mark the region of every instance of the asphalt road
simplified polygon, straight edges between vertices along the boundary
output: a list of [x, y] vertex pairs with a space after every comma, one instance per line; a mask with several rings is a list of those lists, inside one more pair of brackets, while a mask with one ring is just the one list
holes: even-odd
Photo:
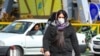
[[[82, 53], [81, 56], [95, 56], [92, 54], [86, 54]], [[29, 56], [43, 56], [41, 55], [26, 55]], [[74, 55], [73, 54], [73, 56], [74, 56]]]
[[[86, 53], [81, 53], [81, 56], [95, 56], [88, 51], [84, 52]], [[44, 56], [42, 55], [26, 55], [29, 56]], [[74, 52], [72, 52], [72, 56], [74, 56]], [[99, 56], [100, 56], [100, 55], [99, 54]]]

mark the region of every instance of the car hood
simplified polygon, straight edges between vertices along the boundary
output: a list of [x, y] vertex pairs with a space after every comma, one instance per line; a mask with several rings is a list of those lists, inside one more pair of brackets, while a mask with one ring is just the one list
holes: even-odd
[[96, 39], [96, 41], [100, 41], [100, 34], [99, 34], [95, 36], [91, 39], [95, 41]]
[[10, 33], [0, 33], [0, 40], [4, 40], [9, 38], [21, 35], [22, 34], [18, 34]]

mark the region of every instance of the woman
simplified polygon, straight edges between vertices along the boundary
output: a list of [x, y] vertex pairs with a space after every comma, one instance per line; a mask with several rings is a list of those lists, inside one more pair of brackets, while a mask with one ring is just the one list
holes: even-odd
[[57, 16], [54, 22], [49, 25], [44, 35], [43, 40], [44, 55], [45, 56], [72, 56], [72, 48], [73, 48], [75, 52], [75, 56], [80, 56], [79, 46], [78, 43], [75, 30], [74, 29], [72, 26], [67, 20], [68, 17], [66, 12], [64, 10], [60, 10], [58, 11], [56, 16]]

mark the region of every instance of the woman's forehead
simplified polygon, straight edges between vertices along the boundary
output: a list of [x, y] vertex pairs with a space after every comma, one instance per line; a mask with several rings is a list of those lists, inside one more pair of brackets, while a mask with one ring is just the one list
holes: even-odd
[[61, 13], [60, 15], [59, 13], [59, 17], [63, 17], [65, 16]]

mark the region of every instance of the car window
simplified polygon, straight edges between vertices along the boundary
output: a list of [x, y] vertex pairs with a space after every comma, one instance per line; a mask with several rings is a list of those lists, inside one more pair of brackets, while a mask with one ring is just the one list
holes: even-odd
[[22, 22], [17, 21], [13, 22], [13, 23], [9, 25], [0, 32], [10, 33], [14, 33], [23, 34], [28, 28], [32, 23], [30, 22], [24, 22], [20, 21]]
[[18, 30], [22, 27], [22, 23], [17, 23], [19, 24], [16, 24], [13, 30]]
[[44, 31], [46, 23], [38, 23], [34, 25], [34, 26], [31, 30], [31, 34], [34, 35], [43, 35], [44, 33]]

